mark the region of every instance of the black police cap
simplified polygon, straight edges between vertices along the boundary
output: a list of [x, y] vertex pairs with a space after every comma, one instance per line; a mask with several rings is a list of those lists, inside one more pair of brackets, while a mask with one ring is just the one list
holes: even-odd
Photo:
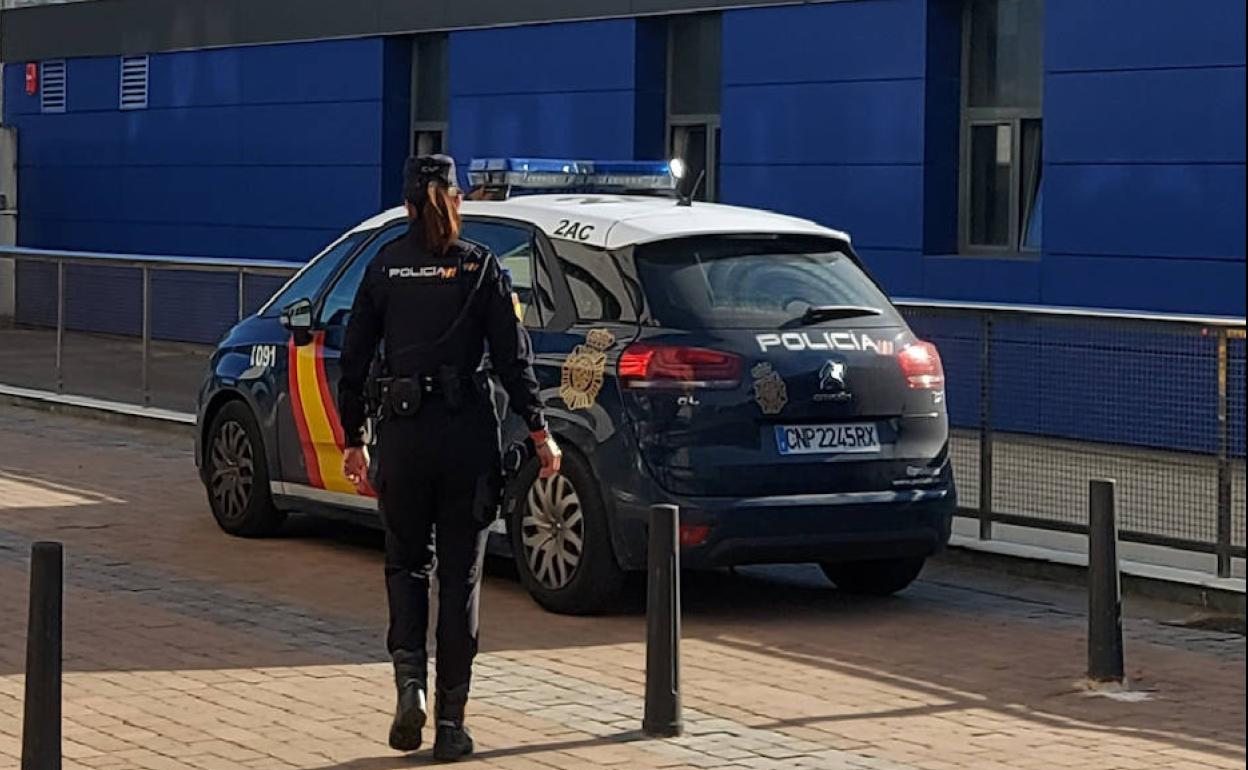
[[404, 196], [410, 200], [420, 200], [423, 196], [425, 188], [431, 183], [439, 183], [449, 187], [457, 186], [456, 171], [454, 159], [444, 154], [408, 157], [404, 170]]

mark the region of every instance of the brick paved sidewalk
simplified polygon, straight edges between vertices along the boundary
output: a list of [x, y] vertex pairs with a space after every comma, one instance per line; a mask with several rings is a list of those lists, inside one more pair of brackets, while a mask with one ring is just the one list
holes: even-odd
[[[687, 576], [684, 669], [687, 736], [675, 741], [640, 741], [644, 622], [638, 613], [602, 618], [565, 618], [543, 613], [506, 574], [488, 577], [484, 602], [485, 628], [470, 717], [481, 752], [468, 768], [877, 768], [881, 770], [961, 768], [1244, 768], [1244, 637], [1175, 627], [1160, 621], [1182, 618], [1182, 610], [1156, 605], [1138, 606], [1127, 624], [1129, 670], [1153, 700], [1133, 704], [1087, 697], [1076, 687], [1083, 664], [1082, 598], [1072, 590], [934, 564], [916, 586], [894, 601], [856, 601], [840, 596], [807, 567]], [[284, 539], [232, 540], [215, 529], [194, 476], [188, 438], [0, 407], [0, 767], [16, 766], [19, 753], [28, 547], [35, 538], [66, 542], [65, 768], [303, 768], [319, 770], [381, 770], [425, 764], [429, 755], [401, 758], [383, 745], [391, 699], [390, 673], [381, 650], [384, 610], [376, 537], [365, 531], [298, 519]]]

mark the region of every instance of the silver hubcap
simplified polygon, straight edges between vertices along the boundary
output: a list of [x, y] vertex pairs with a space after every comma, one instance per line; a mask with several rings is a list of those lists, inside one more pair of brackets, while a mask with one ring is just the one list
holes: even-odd
[[232, 421], [223, 424], [212, 443], [211, 450], [210, 492], [219, 510], [226, 519], [237, 519], [243, 516], [251, 496], [254, 480], [254, 470], [252, 447], [244, 429], [239, 423]]
[[571, 482], [564, 475], [557, 475], [550, 479], [536, 481], [530, 490], [521, 524], [521, 534], [524, 553], [530, 572], [539, 583], [549, 589], [561, 589], [571, 582], [582, 559], [584, 544], [584, 517], [579, 498]]

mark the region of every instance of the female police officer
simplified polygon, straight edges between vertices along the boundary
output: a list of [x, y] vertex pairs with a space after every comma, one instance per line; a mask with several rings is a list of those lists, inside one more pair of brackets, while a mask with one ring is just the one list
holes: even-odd
[[547, 478], [558, 471], [560, 454], [546, 427], [527, 337], [513, 310], [510, 282], [495, 258], [480, 247], [460, 240], [459, 197], [452, 158], [437, 155], [409, 159], [404, 171], [404, 195], [409, 221], [408, 233], [381, 249], [368, 268], [356, 295], [341, 356], [340, 411], [345, 440], [344, 472], [361, 489], [367, 484], [369, 458], [364, 447], [365, 387], [378, 345], [382, 343], [381, 418], [378, 424], [379, 467], [374, 471], [386, 535], [385, 569], [390, 617], [387, 644], [395, 665], [398, 703], [388, 742], [397, 751], [416, 751], [426, 719], [427, 635], [430, 577], [436, 568], [439, 588], [435, 758], [451, 761], [472, 753], [472, 740], [463, 725], [473, 659], [477, 650], [479, 583], [486, 528], [497, 506], [500, 454], [498, 425], [481, 363], [487, 342], [491, 369], [504, 386], [511, 409], [525, 419]]

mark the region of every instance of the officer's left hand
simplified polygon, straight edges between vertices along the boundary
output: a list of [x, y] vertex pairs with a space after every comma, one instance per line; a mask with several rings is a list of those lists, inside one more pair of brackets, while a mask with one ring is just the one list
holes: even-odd
[[558, 474], [561, 468], [561, 461], [562, 453], [554, 439], [547, 431], [533, 435], [535, 449], [541, 465], [539, 476], [543, 479], [548, 479]]
[[346, 478], [355, 485], [357, 492], [363, 495], [368, 487], [368, 472], [370, 460], [366, 447], [349, 447], [344, 450], [343, 463], [343, 471]]

